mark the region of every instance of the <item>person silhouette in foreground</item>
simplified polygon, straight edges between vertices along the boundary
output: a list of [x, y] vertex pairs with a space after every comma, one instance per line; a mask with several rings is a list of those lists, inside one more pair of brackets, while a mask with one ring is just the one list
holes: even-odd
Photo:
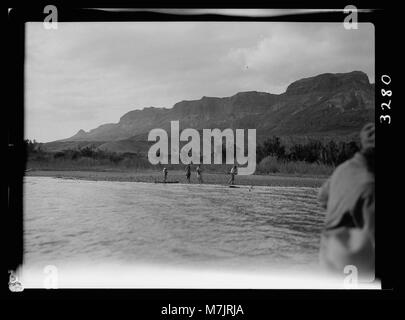
[[202, 174], [202, 170], [199, 164], [196, 169], [196, 172], [198, 181], [200, 184], [203, 183]]
[[231, 176], [229, 182], [228, 180], [228, 184], [233, 185], [234, 183], [235, 175], [237, 175], [238, 171], [237, 167], [238, 166], [234, 165], [231, 170], [230, 173]]
[[167, 179], [168, 171], [166, 167], [164, 167], [163, 170], [164, 177], [164, 181], [162, 182], [166, 183], [167, 181]]
[[374, 169], [375, 149], [375, 127], [374, 123], [367, 123], [360, 132], [361, 149], [350, 159], [338, 166], [331, 176], [319, 190], [318, 199], [326, 212], [326, 222], [321, 236], [320, 257], [320, 263], [322, 267], [337, 274], [344, 275], [346, 266], [353, 266], [357, 268], [358, 280], [374, 281], [375, 267], [375, 179]]
[[191, 166], [192, 165], [188, 164], [185, 169], [187, 182], [190, 183], [191, 171]]

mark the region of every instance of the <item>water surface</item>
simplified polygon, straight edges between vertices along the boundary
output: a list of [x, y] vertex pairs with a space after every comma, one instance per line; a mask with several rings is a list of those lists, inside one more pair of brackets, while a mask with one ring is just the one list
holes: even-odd
[[232, 266], [240, 268], [275, 267], [311, 267], [317, 264], [320, 231], [323, 223], [323, 214], [316, 200], [317, 189], [296, 187], [255, 187], [250, 191], [249, 187], [233, 188], [216, 185], [151, 184], [146, 183], [73, 180], [42, 177], [26, 177], [24, 184], [24, 216], [25, 264], [34, 265], [77, 263], [89, 264], [110, 262], [116, 263], [194, 266], [219, 268]]

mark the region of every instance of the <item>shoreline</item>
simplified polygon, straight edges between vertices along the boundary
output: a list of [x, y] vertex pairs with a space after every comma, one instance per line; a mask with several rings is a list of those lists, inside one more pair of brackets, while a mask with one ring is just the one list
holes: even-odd
[[[164, 180], [161, 172], [149, 170], [128, 171], [108, 170], [103, 171], [91, 170], [41, 170], [35, 169], [26, 171], [25, 176], [38, 177], [49, 177], [65, 179], [73, 179], [95, 181], [111, 181], [140, 182], [153, 183]], [[256, 186], [307, 187], [320, 187], [327, 178], [323, 176], [302, 176], [282, 174], [278, 175], [261, 175], [235, 176], [235, 185]], [[227, 185], [230, 175], [221, 173], [203, 172], [203, 184]], [[168, 182], [173, 181], [177, 181], [180, 183], [187, 183], [184, 171], [169, 171], [168, 178]], [[199, 184], [194, 171], [191, 176], [191, 184]]]

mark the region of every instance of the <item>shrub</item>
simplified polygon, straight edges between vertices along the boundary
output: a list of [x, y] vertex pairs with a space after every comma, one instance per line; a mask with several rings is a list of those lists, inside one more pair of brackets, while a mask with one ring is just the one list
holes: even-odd
[[293, 161], [277, 159], [276, 157], [272, 156], [267, 156], [257, 165], [256, 173], [261, 174], [283, 173], [290, 174], [310, 174], [327, 175], [331, 174], [333, 170], [333, 166], [329, 166], [324, 164], [318, 163], [311, 163], [303, 161]]
[[268, 156], [261, 160], [258, 166], [257, 171], [259, 171], [262, 173], [267, 173], [265, 174], [271, 173], [275, 173], [279, 172], [280, 168], [279, 162], [276, 157], [272, 156]]

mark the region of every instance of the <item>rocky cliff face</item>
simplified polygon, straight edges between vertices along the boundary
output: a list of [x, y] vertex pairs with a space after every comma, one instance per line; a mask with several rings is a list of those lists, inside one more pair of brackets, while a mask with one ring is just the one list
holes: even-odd
[[119, 122], [114, 124], [106, 124], [87, 132], [81, 130], [74, 136], [62, 141], [104, 141], [116, 151], [114, 141], [129, 140], [133, 143], [142, 140], [132, 138], [136, 136], [146, 138], [148, 132], [154, 128], [170, 129], [170, 120], [179, 120], [181, 128], [193, 128], [197, 129], [210, 128], [257, 128], [258, 139], [273, 135], [342, 135], [351, 134], [360, 130], [361, 126], [368, 121], [374, 121], [374, 86], [370, 83], [366, 74], [358, 71], [348, 73], [334, 74], [328, 73], [296, 81], [289, 85], [285, 93], [277, 95], [255, 91], [238, 93], [233, 96], [224, 98], [204, 97], [198, 100], [177, 102], [171, 109], [149, 107], [142, 110], [131, 111], [122, 116]]
[[287, 87], [286, 94], [293, 95], [301, 95], [310, 94], [315, 92], [322, 93], [320, 92], [329, 93], [338, 90], [346, 90], [351, 89], [366, 90], [370, 88], [369, 80], [366, 74], [362, 72], [358, 71], [354, 71], [349, 73], [334, 74], [328, 73], [322, 74], [314, 77], [306, 78], [296, 81]]

